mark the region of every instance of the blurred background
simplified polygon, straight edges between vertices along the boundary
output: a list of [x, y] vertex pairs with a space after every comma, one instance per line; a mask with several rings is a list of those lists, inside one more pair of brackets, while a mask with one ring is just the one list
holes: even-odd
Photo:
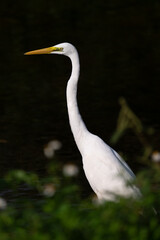
[[[99, 1], [95, 0], [89, 1], [42, 0], [14, 1], [7, 0], [1, 2], [0, 15], [0, 51], [1, 55], [0, 66], [0, 170], [1, 176], [10, 169], [20, 168], [29, 171], [35, 171], [41, 175], [45, 174], [45, 167], [48, 161], [44, 155], [43, 148], [49, 141], [56, 139], [62, 143], [62, 147], [57, 153], [58, 162], [74, 162], [81, 167], [81, 157], [74, 142], [69, 125], [66, 104], [65, 88], [71, 72], [71, 65], [69, 59], [63, 56], [54, 55], [50, 56], [23, 56], [24, 52], [40, 48], [47, 47], [63, 42], [69, 42], [75, 45], [80, 55], [81, 71], [78, 92], [78, 100], [81, 114], [89, 130], [98, 135], [108, 143], [115, 129], [120, 108], [118, 100], [121, 96], [125, 98], [131, 108], [141, 120], [144, 126], [152, 126], [155, 130], [154, 144], [159, 150], [160, 120], [159, 104], [160, 100], [159, 88], [160, 84], [160, 1], [128, 0], [103, 0]], [[140, 148], [136, 138], [130, 130], [114, 148], [118, 150], [133, 156], [137, 155]], [[129, 162], [133, 169], [138, 169], [134, 162]], [[80, 182], [86, 180], [82, 171]]]

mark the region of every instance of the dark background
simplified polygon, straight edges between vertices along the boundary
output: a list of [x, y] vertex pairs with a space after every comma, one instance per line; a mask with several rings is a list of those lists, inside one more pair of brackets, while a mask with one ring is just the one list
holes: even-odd
[[[22, 168], [28, 171], [33, 170], [43, 174], [47, 161], [43, 154], [43, 145], [54, 138], [61, 141], [63, 145], [62, 149], [57, 153], [59, 161], [63, 162], [74, 161], [81, 165], [81, 158], [73, 139], [68, 122], [65, 93], [66, 84], [71, 72], [71, 64], [67, 57], [59, 56], [24, 56], [23, 53], [27, 51], [50, 46], [63, 42], [70, 42], [75, 45], [79, 52], [81, 65], [81, 72], [78, 93], [78, 98], [80, 110], [87, 126], [90, 131], [98, 135], [108, 142], [115, 129], [119, 109], [118, 100], [121, 96], [125, 97], [131, 108], [139, 117], [144, 125], [154, 127], [156, 131], [156, 147], [159, 148], [160, 118], [159, 108], [160, 96], [159, 92], [160, 80], [160, 1], [126, 0], [77, 1], [73, 0], [67, 1], [32, 0], [24, 1], [13, 1], [7, 0], [1, 2], [0, 15], [0, 122], [0, 174], [14, 168]], [[128, 132], [123, 138], [121, 144], [113, 147], [118, 150], [135, 155], [137, 154], [138, 144], [132, 133]]]

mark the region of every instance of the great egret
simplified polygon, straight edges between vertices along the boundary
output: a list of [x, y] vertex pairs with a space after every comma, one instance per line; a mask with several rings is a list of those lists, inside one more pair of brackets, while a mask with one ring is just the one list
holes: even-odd
[[132, 171], [129, 167], [123, 160], [118, 153], [105, 143], [102, 139], [95, 135], [89, 132], [84, 123], [78, 109], [77, 100], [77, 85], [79, 77], [80, 69], [79, 58], [78, 53], [76, 49], [72, 44], [68, 43], [62, 43], [57, 45], [47, 48], [31, 51], [24, 54], [26, 55], [41, 54], [59, 54], [68, 56], [70, 58], [72, 65], [72, 72], [67, 84], [67, 88], [66, 92], [67, 96], [67, 104], [70, 124], [73, 135], [78, 148], [82, 156], [83, 166], [85, 174], [93, 190], [97, 196], [100, 201], [115, 201], [117, 195], [124, 197], [133, 197], [135, 198], [140, 195], [139, 189], [133, 185], [127, 184], [128, 180], [130, 182], [136, 177]]

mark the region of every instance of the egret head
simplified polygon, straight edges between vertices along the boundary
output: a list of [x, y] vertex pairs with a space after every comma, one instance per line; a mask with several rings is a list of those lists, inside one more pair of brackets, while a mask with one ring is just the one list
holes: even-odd
[[72, 44], [68, 43], [62, 43], [51, 47], [39, 49], [37, 50], [26, 52], [25, 55], [30, 55], [45, 54], [60, 54], [64, 55], [69, 56], [75, 51], [75, 47]]

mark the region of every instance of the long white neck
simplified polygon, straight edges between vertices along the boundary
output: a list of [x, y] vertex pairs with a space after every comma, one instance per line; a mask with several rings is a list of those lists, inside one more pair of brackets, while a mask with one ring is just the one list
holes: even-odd
[[69, 80], [67, 84], [67, 92], [66, 90], [67, 98], [67, 105], [68, 109], [69, 119], [70, 124], [73, 135], [78, 148], [82, 155], [83, 150], [83, 146], [84, 142], [83, 140], [88, 133], [89, 133], [83, 121], [78, 108], [77, 99], [77, 87], [80, 70], [79, 58], [78, 53], [75, 48], [75, 51], [69, 56], [71, 60], [72, 66], [72, 72]]

